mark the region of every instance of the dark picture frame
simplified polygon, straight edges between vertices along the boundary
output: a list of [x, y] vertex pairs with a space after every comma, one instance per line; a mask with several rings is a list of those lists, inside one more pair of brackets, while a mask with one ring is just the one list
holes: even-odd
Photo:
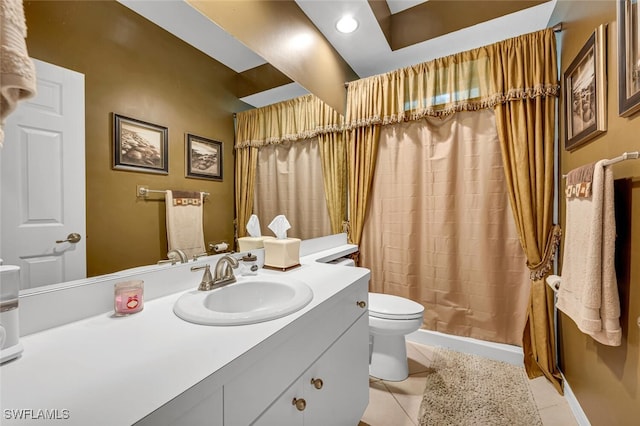
[[626, 117], [636, 113], [640, 108], [640, 40], [637, 38], [640, 37], [640, 6], [638, 3], [634, 4], [631, 0], [617, 0], [617, 28], [618, 64], [618, 110], [619, 116]]
[[565, 150], [572, 150], [606, 131], [607, 127], [607, 106], [606, 43], [607, 24], [601, 24], [593, 33], [564, 73], [564, 106]]
[[223, 144], [222, 142], [188, 133], [185, 136], [185, 163], [186, 177], [219, 181], [223, 181]]
[[168, 174], [168, 128], [155, 124], [113, 113], [113, 169], [162, 174]]

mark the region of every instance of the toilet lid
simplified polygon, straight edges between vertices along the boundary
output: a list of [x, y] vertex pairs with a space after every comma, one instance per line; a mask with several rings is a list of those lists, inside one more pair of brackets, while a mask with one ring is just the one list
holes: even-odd
[[369, 293], [369, 315], [374, 317], [388, 319], [413, 319], [422, 317], [424, 308], [421, 304], [405, 298], [393, 295], [377, 293]]

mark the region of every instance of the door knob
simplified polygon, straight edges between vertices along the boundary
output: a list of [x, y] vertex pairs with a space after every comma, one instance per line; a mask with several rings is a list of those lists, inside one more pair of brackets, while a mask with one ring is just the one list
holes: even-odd
[[65, 243], [63, 242], [78, 243], [81, 239], [81, 238], [80, 234], [76, 233], [70, 233], [67, 237], [67, 239], [65, 240], [56, 240], [56, 243]]
[[366, 306], [366, 302], [364, 301], [357, 301], [357, 306], [364, 309]]
[[311, 379], [311, 383], [315, 388], [316, 389], [322, 389], [323, 385], [323, 383], [322, 379], [318, 378], [313, 378]]

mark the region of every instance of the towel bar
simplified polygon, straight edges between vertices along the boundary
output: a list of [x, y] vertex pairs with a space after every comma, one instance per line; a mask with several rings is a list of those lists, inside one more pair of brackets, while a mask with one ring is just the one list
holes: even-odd
[[[166, 190], [152, 190], [142, 186], [138, 186], [137, 191], [137, 197], [145, 197], [150, 193], [161, 193], [165, 194]], [[206, 197], [210, 195], [208, 192], [202, 192], [203, 196]]]
[[[604, 165], [607, 166], [623, 161], [628, 160], [635, 159], [639, 159], [640, 157], [640, 151], [628, 151], [630, 152], [625, 152], [621, 155], [612, 159], [605, 161]], [[563, 173], [562, 177], [565, 178], [568, 176], [564, 174]]]
[[553, 290], [556, 294], [558, 292], [561, 284], [561, 277], [557, 275], [550, 275], [546, 278], [546, 282]]

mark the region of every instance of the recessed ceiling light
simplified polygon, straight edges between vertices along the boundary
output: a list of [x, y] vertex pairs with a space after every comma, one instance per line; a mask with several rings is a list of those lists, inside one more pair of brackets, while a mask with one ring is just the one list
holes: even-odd
[[358, 26], [357, 20], [352, 17], [347, 15], [343, 17], [337, 22], [336, 27], [339, 32], [346, 33], [350, 33], [356, 30]]

